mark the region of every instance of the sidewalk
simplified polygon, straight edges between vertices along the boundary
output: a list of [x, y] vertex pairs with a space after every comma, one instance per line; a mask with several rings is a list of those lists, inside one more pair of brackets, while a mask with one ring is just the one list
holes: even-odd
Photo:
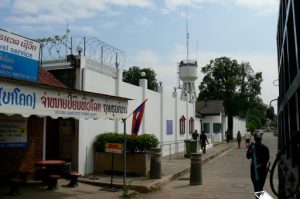
[[[162, 161], [162, 179], [151, 179], [148, 177], [127, 177], [126, 182], [131, 190], [135, 190], [139, 192], [149, 192], [157, 190], [161, 186], [169, 182], [182, 176], [190, 171], [190, 158], [184, 158], [183, 152], [178, 154], [173, 154], [170, 159], [170, 156], [164, 156], [161, 161]], [[207, 150], [206, 154], [202, 154], [202, 163], [204, 164], [210, 160], [216, 157], [226, 151], [232, 148], [237, 144], [233, 141], [229, 143], [222, 142]], [[93, 179], [86, 177], [79, 178], [79, 182], [99, 186], [109, 187], [111, 182], [111, 177], [107, 175], [100, 175], [96, 176], [98, 179]], [[123, 176], [113, 176], [113, 187], [118, 188], [123, 188]]]

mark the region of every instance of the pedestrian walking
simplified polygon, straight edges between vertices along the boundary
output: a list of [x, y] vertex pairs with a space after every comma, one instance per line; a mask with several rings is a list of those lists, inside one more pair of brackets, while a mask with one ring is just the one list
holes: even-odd
[[199, 135], [196, 129], [192, 134], [192, 138], [195, 140], [198, 140]]
[[248, 148], [246, 155], [247, 159], [251, 159], [251, 168], [250, 166], [251, 179], [254, 187], [254, 191], [256, 192], [263, 191], [263, 189], [267, 175], [268, 169], [268, 164], [270, 156], [268, 147], [261, 143], [262, 141], [262, 135], [259, 133], [255, 133], [254, 136], [255, 143], [251, 143], [251, 144]]
[[242, 137], [241, 139], [241, 134], [239, 130], [237, 133], [237, 137], [238, 149], [240, 149], [241, 141]]
[[226, 140], [228, 144], [229, 142], [230, 137], [229, 133], [229, 129], [228, 128], [225, 132]]
[[250, 143], [251, 135], [251, 133], [248, 129], [247, 132], [245, 134], [245, 140], [246, 148], [248, 148]]
[[200, 137], [199, 142], [200, 140], [200, 145], [204, 155], [206, 152], [206, 143], [209, 144], [208, 139], [207, 141], [207, 137], [204, 132], [205, 131], [202, 131]]

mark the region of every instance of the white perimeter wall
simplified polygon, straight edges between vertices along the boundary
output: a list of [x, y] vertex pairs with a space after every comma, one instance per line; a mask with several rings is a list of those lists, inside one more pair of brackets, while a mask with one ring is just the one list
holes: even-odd
[[[122, 71], [119, 71], [116, 79], [85, 68], [82, 73], [82, 86], [83, 90], [93, 92], [130, 98], [128, 106], [128, 115], [147, 98], [144, 116], [140, 129], [139, 134], [147, 133], [148, 134], [154, 134], [160, 140], [163, 155], [168, 155], [171, 149], [172, 153], [184, 150], [183, 140], [192, 138], [188, 128], [188, 121], [193, 116], [195, 128], [200, 127], [200, 120], [196, 119], [194, 112], [195, 112], [193, 103], [189, 103], [179, 100], [180, 93], [175, 94], [175, 97], [165, 96], [164, 92], [172, 92], [170, 91], [164, 91], [163, 87], [159, 87], [159, 92], [155, 92], [142, 87], [135, 86], [118, 80], [118, 77], [122, 79]], [[83, 174], [93, 173], [93, 164], [94, 158], [93, 149], [93, 145], [96, 135], [106, 132], [113, 132], [124, 133], [124, 124], [120, 121], [108, 120], [85, 120], [81, 119], [79, 122], [79, 152], [78, 156], [79, 162], [79, 172]], [[183, 115], [186, 119], [186, 133], [182, 135], [179, 134], [179, 120]], [[173, 133], [167, 136], [167, 120], [172, 120], [173, 126]], [[126, 131], [129, 135], [131, 131], [132, 115], [127, 119], [126, 126]], [[182, 140], [182, 144], [174, 145], [178, 140]]]
[[236, 117], [234, 117], [233, 120], [233, 138], [236, 138], [237, 137], [237, 133], [239, 130], [243, 138], [244, 134], [245, 136], [246, 130], [246, 121], [243, 119]]
[[[205, 116], [203, 120], [202, 119], [202, 123], [209, 123], [210, 136], [214, 142], [221, 142], [222, 140], [226, 140], [225, 132], [228, 128], [227, 121], [228, 123], [228, 117], [223, 115], [218, 115], [220, 116]], [[244, 136], [246, 131], [246, 122], [245, 120], [240, 118], [234, 117], [233, 120], [233, 138], [236, 138], [237, 136], [237, 132], [240, 131], [242, 136]], [[213, 133], [213, 123], [220, 123], [222, 124], [222, 128], [221, 133], [217, 134], [216, 135], [214, 131]]]

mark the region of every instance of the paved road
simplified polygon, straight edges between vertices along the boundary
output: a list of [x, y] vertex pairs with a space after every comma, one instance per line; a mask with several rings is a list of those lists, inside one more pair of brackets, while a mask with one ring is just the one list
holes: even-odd
[[[160, 198], [165, 199], [169, 198], [174, 199], [196, 199], [249, 199], [254, 199], [252, 183], [250, 177], [250, 161], [245, 158], [246, 151], [244, 143], [241, 150], [236, 148], [236, 147], [204, 165], [202, 169], [203, 173], [203, 185], [195, 186], [189, 186], [189, 174], [164, 186], [160, 191], [152, 193], [140, 195], [140, 198], [150, 199], [151, 198]], [[269, 147], [272, 163], [276, 155], [277, 138], [270, 134], [265, 134], [263, 137], [263, 143]], [[264, 189], [269, 193], [271, 192], [268, 178]]]

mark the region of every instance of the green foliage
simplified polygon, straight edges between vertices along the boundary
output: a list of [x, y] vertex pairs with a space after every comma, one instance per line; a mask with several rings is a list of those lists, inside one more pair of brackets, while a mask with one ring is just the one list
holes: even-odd
[[253, 130], [262, 128], [266, 123], [266, 117], [265, 115], [266, 111], [266, 107], [259, 102], [252, 102], [249, 109], [247, 110], [246, 117], [246, 125], [248, 129]]
[[237, 60], [226, 57], [222, 57], [209, 61], [211, 62], [201, 69], [205, 75], [199, 87], [200, 92], [197, 100], [223, 100], [225, 112], [229, 117], [235, 116], [239, 116], [244, 118], [248, 118], [247, 125], [252, 128], [263, 125], [265, 122], [265, 118], [264, 114], [266, 110], [261, 104], [259, 97], [258, 97], [261, 92], [262, 73], [261, 72], [255, 73], [254, 72], [250, 64], [246, 62], [239, 63]]
[[137, 198], [138, 194], [139, 193], [135, 191], [131, 191], [130, 189], [130, 185], [125, 185], [123, 188], [123, 192], [121, 196], [120, 197], [120, 198], [125, 199], [130, 199]]
[[47, 44], [54, 44], [52, 45], [60, 44], [64, 43], [65, 38], [66, 40], [67, 35], [61, 35], [63, 36], [56, 35], [52, 37], [48, 37], [36, 39], [37, 42], [41, 43], [41, 45], [42, 47], [46, 45]]
[[272, 120], [273, 120], [275, 116], [274, 112], [274, 108], [272, 106], [268, 108], [266, 112], [266, 117]]
[[139, 85], [139, 79], [141, 79], [141, 72], [145, 72], [146, 74], [145, 78], [148, 80], [148, 89], [155, 91], [156, 91], [158, 85], [155, 71], [150, 68], [144, 68], [142, 69], [136, 66], [132, 66], [134, 67], [130, 67], [128, 71], [124, 70], [123, 73], [123, 81], [137, 86]]
[[[133, 153], [141, 152], [144, 153], [148, 152], [152, 148], [156, 148], [159, 144], [158, 140], [155, 135], [145, 134], [136, 136], [132, 136], [127, 134], [126, 136], [127, 144], [127, 151]], [[105, 143], [124, 143], [124, 135], [115, 133], [107, 132], [109, 133], [105, 133], [97, 135], [95, 139], [96, 150], [99, 152], [104, 152], [105, 148]]]

